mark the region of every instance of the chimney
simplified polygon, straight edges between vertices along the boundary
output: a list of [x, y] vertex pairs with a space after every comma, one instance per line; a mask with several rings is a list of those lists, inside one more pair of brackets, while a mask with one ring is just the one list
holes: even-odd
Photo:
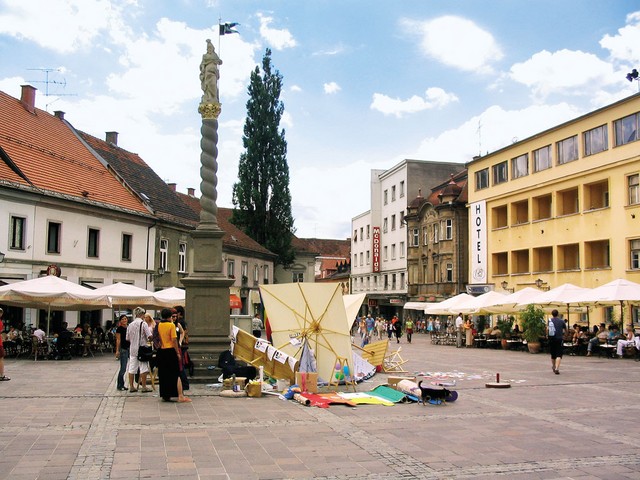
[[21, 85], [22, 90], [21, 93], [21, 102], [26, 110], [31, 113], [35, 113], [35, 104], [36, 88], [30, 85]]
[[110, 132], [106, 132], [106, 134], [105, 141], [116, 146], [118, 145], [118, 132], [112, 131], [108, 131]]
[[170, 183], [166, 184], [168, 185], [170, 189], [174, 192], [176, 192], [176, 188], [177, 184], [175, 183]]
[[54, 111], [54, 116], [59, 119], [61, 120], [65, 120], [64, 119], [65, 112], [61, 111], [57, 110], [59, 111]]
[[195, 188], [191, 187], [188, 187], [187, 190], [189, 196], [194, 197], [195, 195]]

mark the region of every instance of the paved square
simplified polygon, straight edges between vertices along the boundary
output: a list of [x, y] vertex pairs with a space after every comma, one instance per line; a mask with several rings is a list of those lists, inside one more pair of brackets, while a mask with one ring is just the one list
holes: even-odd
[[[191, 385], [192, 404], [162, 403], [155, 392], [150, 394], [119, 392], [114, 388], [118, 362], [110, 355], [61, 361], [5, 360], [5, 371], [13, 380], [0, 383], [0, 479], [92, 479], [125, 478], [220, 479], [281, 479], [285, 478], [364, 479], [514, 478], [521, 479], [640, 479], [640, 362], [593, 357], [564, 356], [560, 375], [553, 375], [547, 354], [431, 345], [427, 335], [415, 335], [412, 345], [402, 339], [401, 352], [410, 373], [426, 373], [426, 383], [438, 378], [457, 381], [458, 401], [443, 406], [402, 404], [391, 407], [364, 405], [356, 407], [335, 406], [325, 409], [304, 406], [272, 396], [257, 398], [223, 398], [214, 389], [201, 385]], [[513, 386], [508, 389], [487, 389], [484, 384], [495, 380], [496, 372]], [[379, 374], [357, 388], [365, 392], [386, 381], [387, 374]]]

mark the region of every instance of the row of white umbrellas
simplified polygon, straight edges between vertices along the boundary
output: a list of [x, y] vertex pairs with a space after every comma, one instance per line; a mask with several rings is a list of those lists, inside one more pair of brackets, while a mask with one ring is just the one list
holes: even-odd
[[593, 288], [582, 288], [569, 283], [564, 284], [548, 291], [543, 292], [535, 288], [527, 287], [511, 294], [504, 294], [496, 291], [492, 291], [476, 297], [463, 293], [431, 306], [424, 309], [426, 314], [452, 314], [463, 313], [467, 314], [502, 313], [515, 313], [524, 309], [527, 305], [532, 304], [544, 307], [574, 307], [607, 306], [621, 305], [625, 302], [632, 304], [640, 304], [640, 284], [624, 279], [618, 279], [599, 287]]
[[151, 308], [171, 307], [185, 302], [185, 291], [174, 287], [156, 292], [152, 292], [131, 284], [119, 283], [104, 286], [93, 290], [83, 286], [51, 275], [1, 286], [0, 291], [0, 304], [59, 310], [89, 310], [99, 308], [110, 308], [114, 306], [139, 306]]

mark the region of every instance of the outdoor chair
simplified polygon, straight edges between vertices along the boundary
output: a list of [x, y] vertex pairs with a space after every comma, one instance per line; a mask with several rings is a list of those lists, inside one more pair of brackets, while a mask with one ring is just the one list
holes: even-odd
[[48, 354], [48, 346], [47, 342], [40, 342], [37, 336], [32, 336], [32, 346], [31, 355], [34, 357], [34, 361], [37, 361], [38, 357], [46, 359]]
[[397, 350], [385, 356], [383, 365], [383, 369], [385, 373], [407, 373], [407, 371], [401, 366], [408, 361], [402, 359], [400, 354], [401, 350], [401, 346]]

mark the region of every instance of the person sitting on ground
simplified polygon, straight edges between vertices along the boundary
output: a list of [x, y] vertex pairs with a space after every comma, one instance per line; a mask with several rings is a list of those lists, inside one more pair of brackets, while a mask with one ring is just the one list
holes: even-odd
[[626, 339], [621, 339], [617, 341], [617, 351], [616, 351], [618, 358], [623, 358], [623, 351], [625, 347], [630, 346], [637, 346], [635, 338], [634, 329], [631, 325], [626, 328]]
[[605, 328], [605, 324], [601, 322], [597, 335], [592, 338], [588, 341], [587, 352], [587, 357], [592, 355], [593, 348], [599, 345], [607, 342], [608, 333]]

